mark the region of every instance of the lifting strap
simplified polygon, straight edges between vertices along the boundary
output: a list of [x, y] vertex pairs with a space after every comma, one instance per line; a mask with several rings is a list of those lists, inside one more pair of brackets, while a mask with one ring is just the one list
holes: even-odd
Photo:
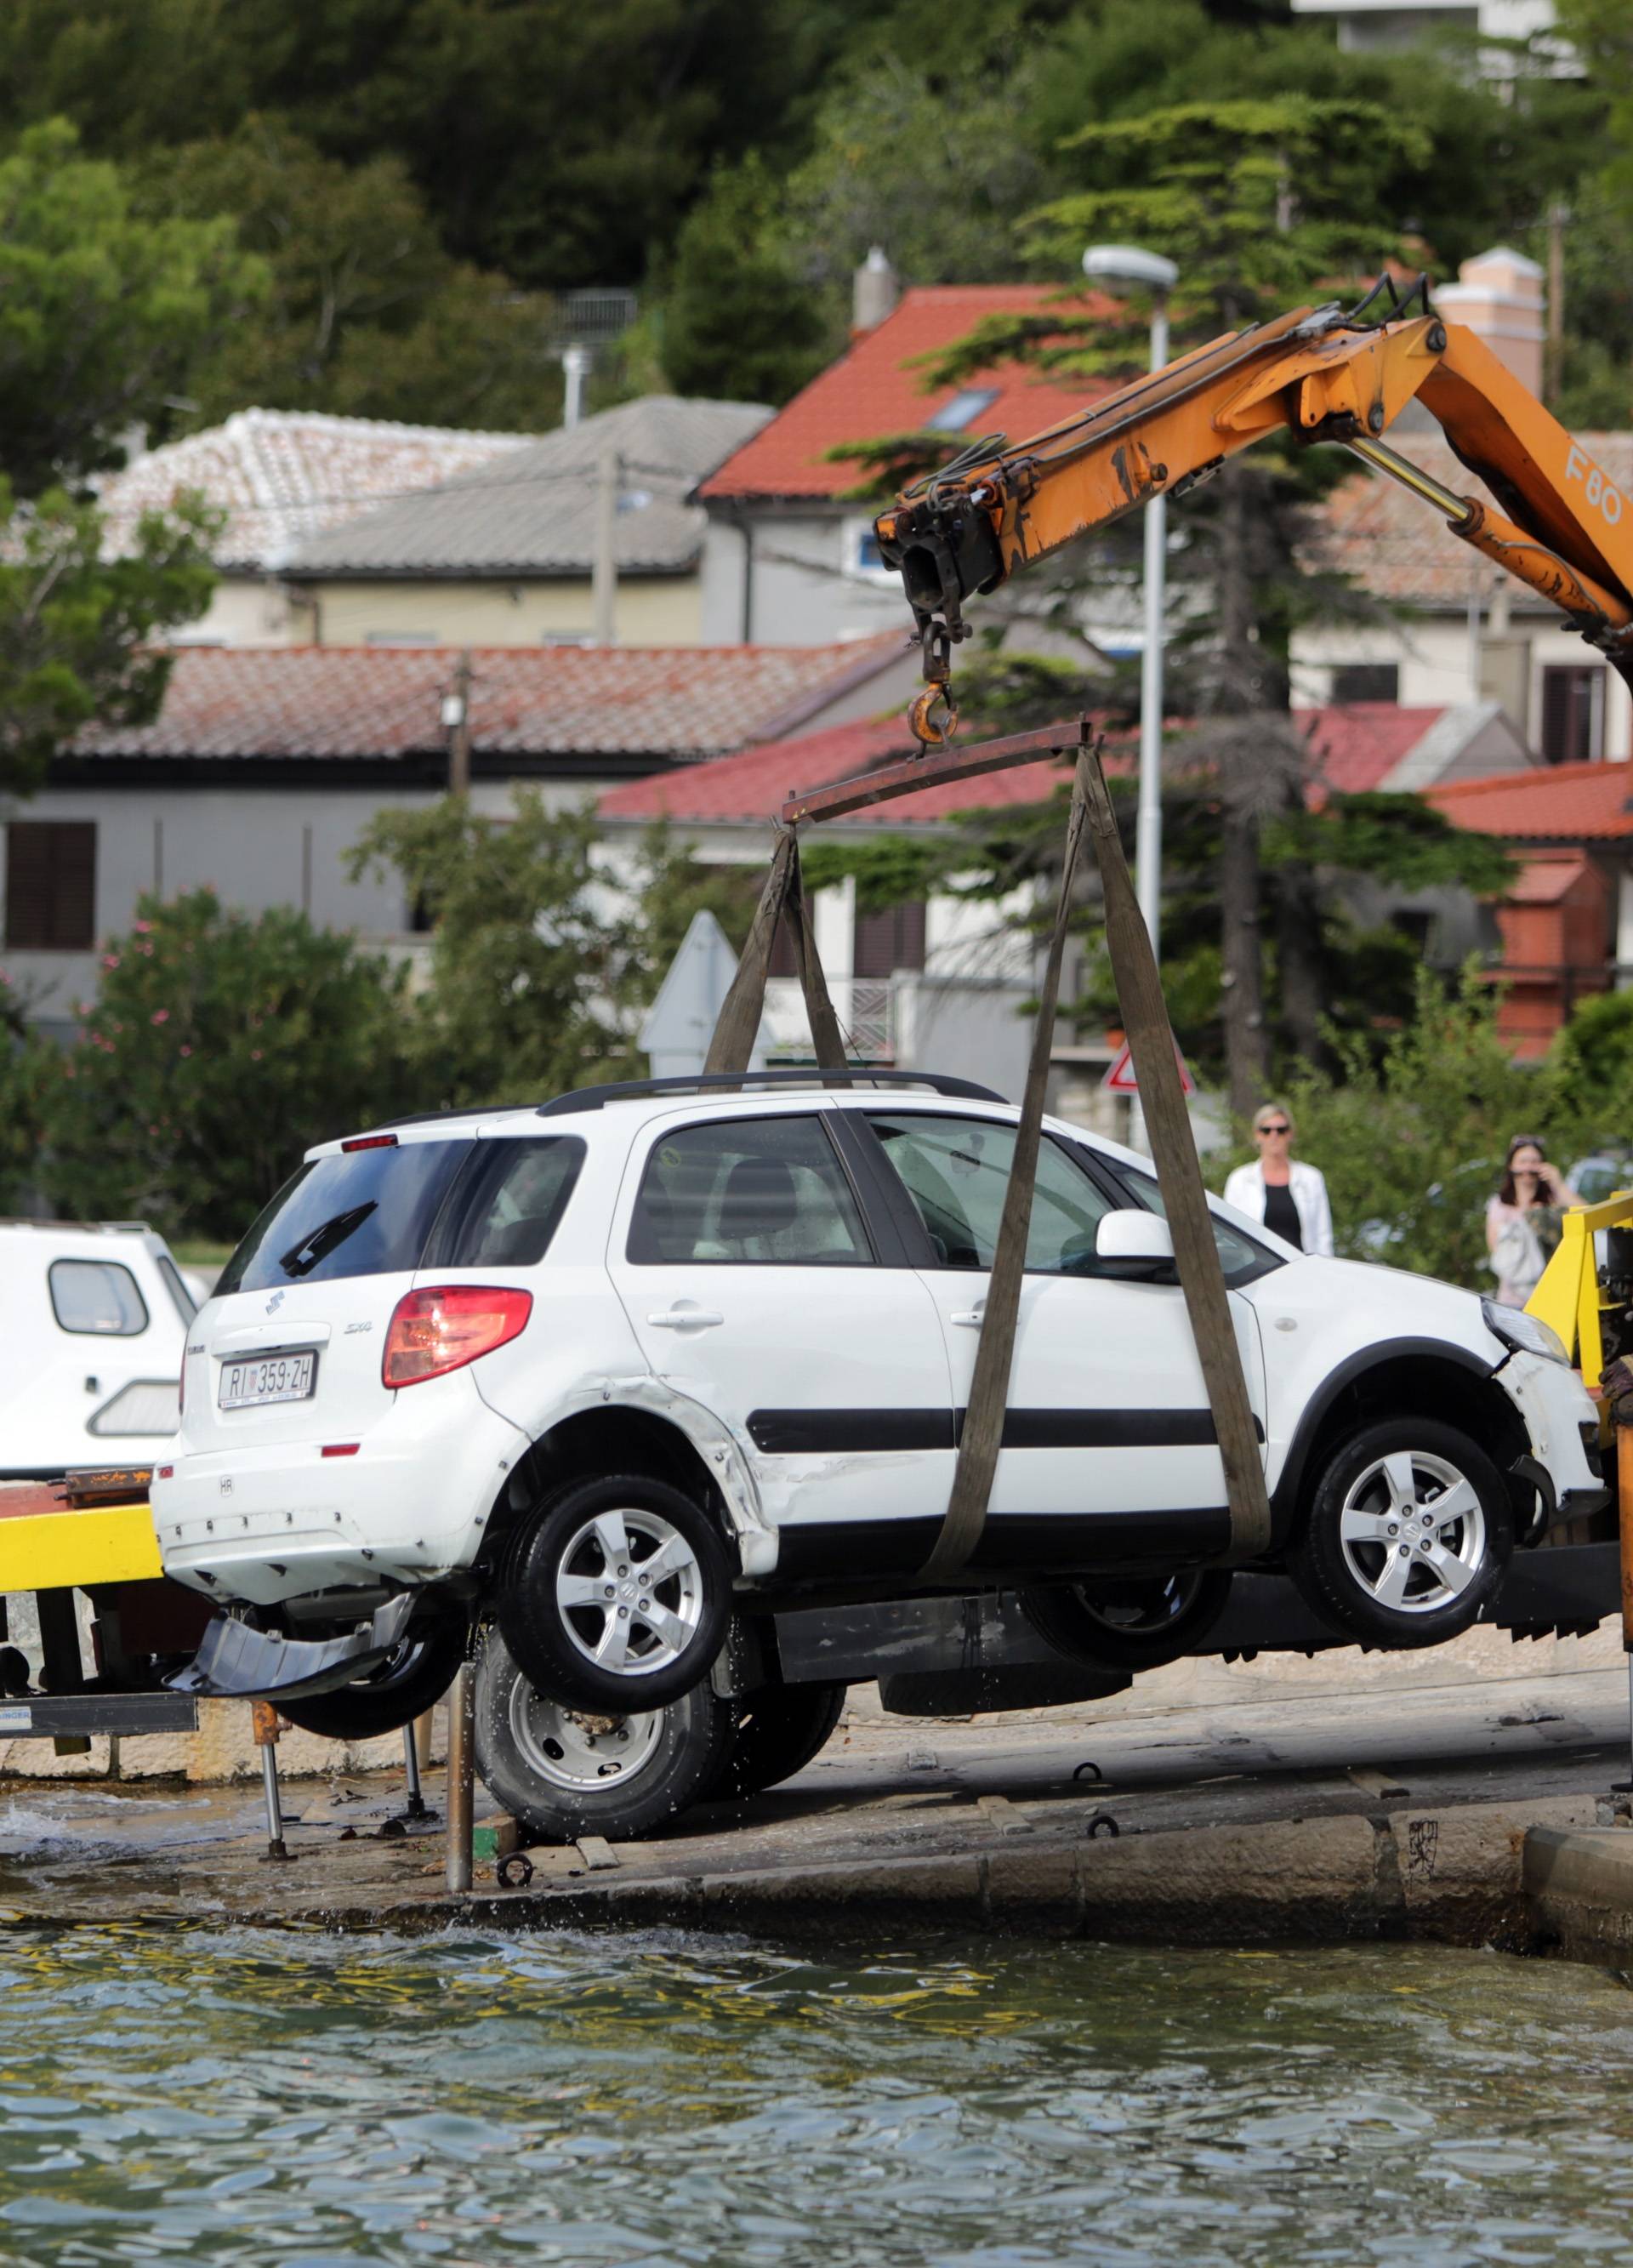
[[951, 1581], [962, 1570], [983, 1532], [1002, 1440], [1031, 1219], [1058, 995], [1075, 872], [1087, 819], [1089, 772], [1099, 762], [1096, 748], [1085, 746], [1077, 759], [1059, 895], [1044, 973], [1015, 1143], [977, 1339], [968, 1402], [962, 1425], [948, 1506], [933, 1549], [919, 1572], [919, 1580], [934, 1585]]
[[1075, 773], [1063, 869], [1004, 1205], [994, 1253], [947, 1512], [919, 1580], [938, 1585], [956, 1580], [984, 1530], [1007, 1408], [1055, 1020], [1074, 873], [1085, 827], [1092, 834], [1102, 881], [1107, 946], [1145, 1112], [1152, 1154], [1173, 1241], [1175, 1259], [1220, 1447], [1231, 1523], [1230, 1558], [1251, 1557], [1269, 1546], [1269, 1513], [1249, 1400], [1155, 959], [1133, 888], [1101, 767], [1099, 742], [1088, 745], [1086, 722]]
[[1089, 821], [1102, 880], [1106, 944], [1144, 1110], [1151, 1152], [1173, 1242], [1175, 1260], [1221, 1454], [1230, 1525], [1227, 1560], [1235, 1563], [1256, 1557], [1270, 1546], [1271, 1521], [1257, 1432], [1154, 952], [1129, 871], [1104, 776], [1095, 754], [1088, 779]]
[[704, 1064], [706, 1075], [747, 1071], [762, 1018], [766, 986], [779, 923], [788, 919], [817, 1063], [820, 1069], [846, 1069], [844, 1043], [816, 949], [808, 897], [802, 884], [797, 831], [791, 828], [780, 831], [767, 878], [735, 975], [719, 1012]]

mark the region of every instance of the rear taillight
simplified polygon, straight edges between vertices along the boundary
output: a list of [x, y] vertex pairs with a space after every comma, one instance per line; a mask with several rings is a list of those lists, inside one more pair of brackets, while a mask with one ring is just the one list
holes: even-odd
[[409, 1386], [466, 1365], [514, 1338], [524, 1328], [531, 1313], [532, 1294], [515, 1289], [459, 1285], [412, 1291], [397, 1304], [388, 1329], [382, 1364], [382, 1382], [388, 1389]]

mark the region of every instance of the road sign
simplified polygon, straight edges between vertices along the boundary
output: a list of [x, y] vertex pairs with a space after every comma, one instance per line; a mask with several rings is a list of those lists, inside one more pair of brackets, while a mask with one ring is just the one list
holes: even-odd
[[[701, 1074], [718, 1014], [737, 969], [738, 957], [716, 917], [705, 909], [695, 914], [641, 1027], [638, 1044], [649, 1055], [651, 1077], [688, 1077]], [[763, 1030], [748, 1068], [764, 1068]]]
[[[1136, 1095], [1138, 1090], [1129, 1045], [1125, 1041], [1105, 1075], [1102, 1084], [1107, 1090], [1118, 1094]], [[1174, 1044], [1175, 1059], [1180, 1071], [1183, 1093], [1188, 1097], [1195, 1093], [1195, 1084], [1176, 1041]]]

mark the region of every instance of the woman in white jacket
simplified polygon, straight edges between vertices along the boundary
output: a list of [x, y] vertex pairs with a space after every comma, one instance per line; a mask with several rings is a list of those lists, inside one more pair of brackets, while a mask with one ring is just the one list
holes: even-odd
[[1310, 1255], [1333, 1256], [1334, 1244], [1330, 1211], [1324, 1178], [1317, 1168], [1290, 1157], [1295, 1129], [1289, 1112], [1278, 1103], [1263, 1104], [1254, 1116], [1252, 1131], [1260, 1153], [1256, 1163], [1238, 1167], [1228, 1178], [1224, 1193], [1225, 1202]]

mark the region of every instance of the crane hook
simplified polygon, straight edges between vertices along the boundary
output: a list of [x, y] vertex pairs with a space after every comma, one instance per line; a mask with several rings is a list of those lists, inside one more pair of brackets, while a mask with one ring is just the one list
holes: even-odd
[[[914, 700], [908, 711], [908, 726], [923, 752], [948, 746], [959, 725], [959, 710], [947, 684], [935, 683], [927, 686]], [[944, 713], [938, 722], [931, 714], [939, 704]]]

